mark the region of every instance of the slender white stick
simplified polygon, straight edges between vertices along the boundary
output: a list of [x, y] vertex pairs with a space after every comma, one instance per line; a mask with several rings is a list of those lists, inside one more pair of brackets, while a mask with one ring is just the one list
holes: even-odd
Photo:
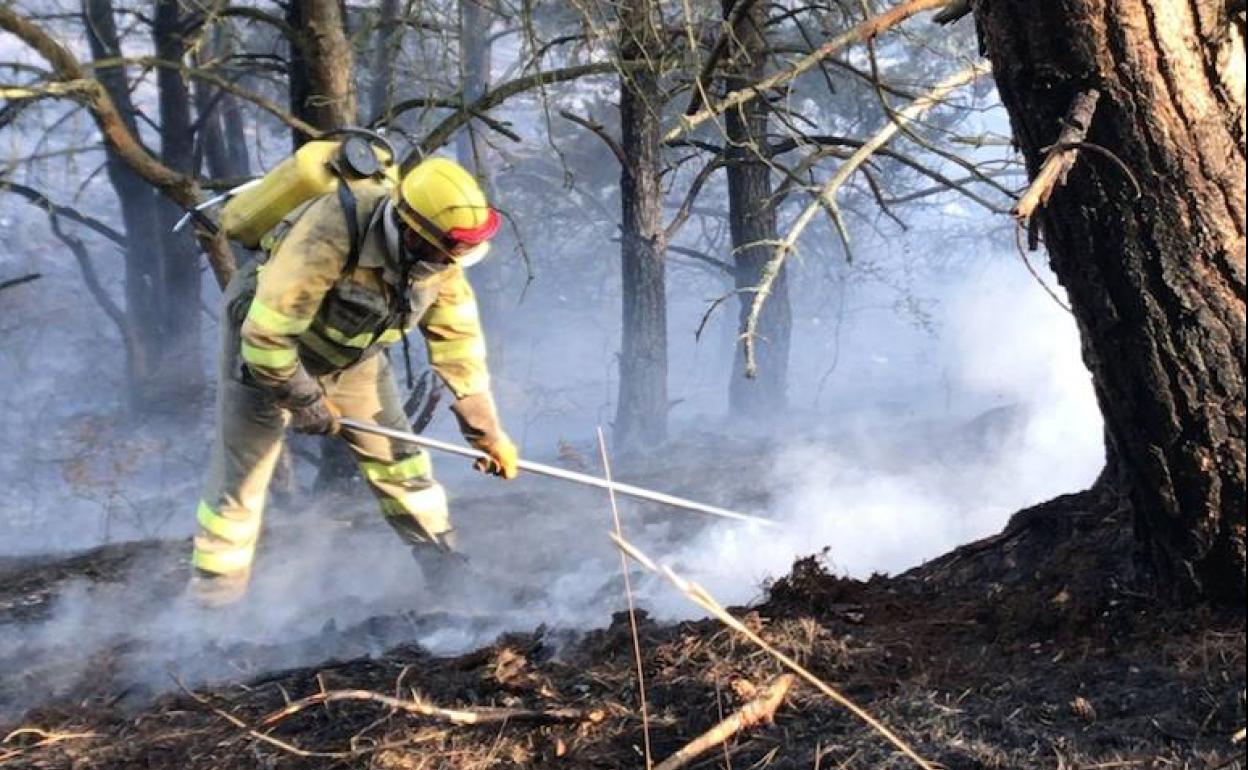
[[[627, 557], [621, 551], [620, 558], [625, 589], [638, 683], [638, 689], [643, 730], [643, 744], [645, 767], [648, 770], [652, 767], [652, 753], [650, 737], [648, 704], [646, 692], [642, 653]], [[605, 478], [609, 483], [612, 477], [607, 449], [602, 428], [598, 425], [597, 436]], [[612, 514], [615, 535], [622, 539], [623, 535], [620, 517], [614, 489], [607, 487]]]

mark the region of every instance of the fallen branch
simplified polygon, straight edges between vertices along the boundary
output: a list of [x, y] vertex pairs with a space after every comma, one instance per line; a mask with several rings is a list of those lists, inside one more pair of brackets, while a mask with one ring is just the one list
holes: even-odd
[[824, 682], [795, 660], [777, 649], [733, 615], [703, 587], [678, 575], [670, 566], [656, 563], [632, 544], [613, 533], [608, 533], [612, 540], [624, 553], [647, 569], [665, 578], [697, 605], [728, 627], [740, 634], [772, 656], [788, 669], [865, 723], [924, 770], [934, 770], [933, 766], [922, 758], [904, 741], [885, 725], [851, 700]]
[[757, 372], [755, 340], [763, 306], [789, 254], [793, 251], [800, 236], [821, 208], [826, 209], [832, 217], [844, 239], [848, 242], [836, 200], [837, 193], [853, 174], [859, 168], [900, 130], [903, 123], [913, 121], [938, 104], [952, 91], [974, 81], [990, 72], [990, 67], [985, 61], [970, 66], [944, 79], [929, 92], [898, 112], [892, 120], [844, 161], [815, 198], [801, 213], [762, 270], [759, 283], [755, 290], [742, 335], [744, 347], [746, 377], [754, 377]]
[[1074, 97], [1064, 122], [1064, 126], [1056, 142], [1050, 147], [1048, 155], [1028, 189], [1011, 211], [1012, 215], [1023, 221], [1029, 220], [1037, 209], [1045, 204], [1055, 189], [1063, 184], [1078, 157], [1078, 150], [1086, 136], [1101, 93], [1096, 88], [1080, 92]]
[[754, 99], [779, 85], [791, 81], [849, 45], [871, 39], [892, 27], [921, 12], [945, 6], [950, 0], [910, 0], [905, 3], [868, 19], [831, 39], [787, 69], [778, 72], [749, 87], [735, 91], [716, 103], [691, 115], [682, 115], [677, 126], [670, 130], [663, 138], [663, 142], [669, 142], [689, 132], [697, 126], [731, 109]]
[[524, 722], [541, 724], [601, 720], [601, 713], [570, 708], [541, 711], [528, 709], [488, 708], [475, 710], [447, 709], [425, 702], [413, 693], [413, 699], [408, 700], [365, 690], [333, 690], [314, 694], [292, 702], [282, 708], [263, 717], [259, 724], [264, 727], [271, 727], [281, 721], [312, 706], [343, 701], [355, 701], [374, 702], [399, 711], [437, 719], [459, 725], [496, 724], [506, 722]]
[[769, 723], [774, 720], [775, 713], [784, 700], [795, 681], [793, 675], [785, 674], [778, 678], [761, 693], [731, 716], [717, 724], [664, 761], [655, 766], [653, 770], [677, 770], [686, 766], [699, 755], [723, 743], [738, 733], [757, 725]]

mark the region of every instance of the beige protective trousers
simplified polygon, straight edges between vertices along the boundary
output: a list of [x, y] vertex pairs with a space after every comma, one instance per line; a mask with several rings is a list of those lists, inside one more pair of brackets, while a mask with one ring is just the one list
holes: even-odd
[[[240, 355], [239, 329], [255, 291], [255, 266], [240, 270], [226, 291], [222, 327], [221, 367], [217, 403], [217, 431], [209, 470], [197, 512], [199, 531], [194, 540], [193, 565], [202, 573], [233, 578], [228, 582], [245, 584], [253, 560], [269, 485], [283, 446], [289, 415], [264, 389], [246, 380]], [[344, 437], [387, 520], [405, 542], [414, 545], [429, 544], [451, 531], [444, 489], [433, 478], [429, 455], [418, 448], [373, 435], [344, 432]], [[410, 431], [386, 356], [374, 355], [352, 366], [317, 378], [329, 398], [341, 411], [344, 417]]]

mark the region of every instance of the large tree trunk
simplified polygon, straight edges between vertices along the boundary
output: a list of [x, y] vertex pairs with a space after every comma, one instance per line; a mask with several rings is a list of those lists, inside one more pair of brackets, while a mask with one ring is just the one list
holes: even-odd
[[[620, 81], [620, 115], [623, 151], [626, 161], [621, 174], [622, 229], [621, 238], [622, 278], [622, 330], [619, 393], [614, 431], [616, 442], [625, 450], [664, 441], [667, 421], [667, 344], [665, 282], [665, 240], [661, 206], [659, 117], [662, 99], [657, 73], [646, 67], [628, 72]], [[654, 8], [653, 0], [624, 0], [620, 12], [620, 58], [626, 61], [643, 59], [647, 51], [654, 56], [661, 46], [656, 37], [657, 22], [651, 18]]]
[[1156, 566], [1160, 585], [1186, 598], [1211, 597], [1243, 602], [1245, 594], [1245, 108], [1243, 27], [1224, 18], [1221, 3], [1174, 0], [980, 0], [975, 6], [978, 25], [1019, 144], [1034, 176], [1077, 93], [1094, 88], [1101, 93], [1083, 148], [1070, 175], [1039, 216], [1053, 268], [1067, 291], [1084, 340], [1084, 353], [1136, 516], [1138, 531]]
[[[770, 260], [777, 239], [776, 218], [769, 167], [766, 162], [768, 103], [759, 98], [727, 113], [729, 210], [735, 269], [735, 286], [740, 292], [739, 332], [743, 335], [754, 296], [748, 290], [761, 284], [763, 267]], [[758, 322], [756, 346], [758, 373], [753, 379], [745, 376], [744, 345], [736, 343], [732, 376], [729, 385], [729, 411], [736, 416], [753, 418], [773, 416], [785, 407], [791, 329], [791, 312], [787, 284], [787, 269], [782, 266]], [[754, 1], [737, 26], [725, 76], [726, 90], [730, 92], [761, 80], [765, 74], [766, 46], [763, 25], [767, 5]], [[724, 18], [728, 19], [734, 5], [745, 0], [722, 0]]]

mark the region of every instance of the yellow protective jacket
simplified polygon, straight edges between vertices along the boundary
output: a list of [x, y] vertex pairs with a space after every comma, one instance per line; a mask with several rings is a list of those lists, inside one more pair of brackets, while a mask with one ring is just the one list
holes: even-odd
[[[301, 365], [315, 377], [346, 368], [402, 338], [403, 315], [400, 309], [401, 269], [387, 248], [381, 213], [389, 188], [377, 182], [353, 183], [360, 237], [359, 259], [353, 270], [346, 270], [351, 241], [343, 207], [336, 194], [324, 195], [292, 211], [272, 233], [269, 258], [258, 270], [256, 292], [241, 328], [241, 358], [249, 371], [263, 386], [280, 387]], [[474, 293], [461, 267], [450, 266], [431, 276], [410, 282], [409, 328], [418, 325], [426, 341], [430, 364], [458, 399], [490, 390], [485, 344]]]

